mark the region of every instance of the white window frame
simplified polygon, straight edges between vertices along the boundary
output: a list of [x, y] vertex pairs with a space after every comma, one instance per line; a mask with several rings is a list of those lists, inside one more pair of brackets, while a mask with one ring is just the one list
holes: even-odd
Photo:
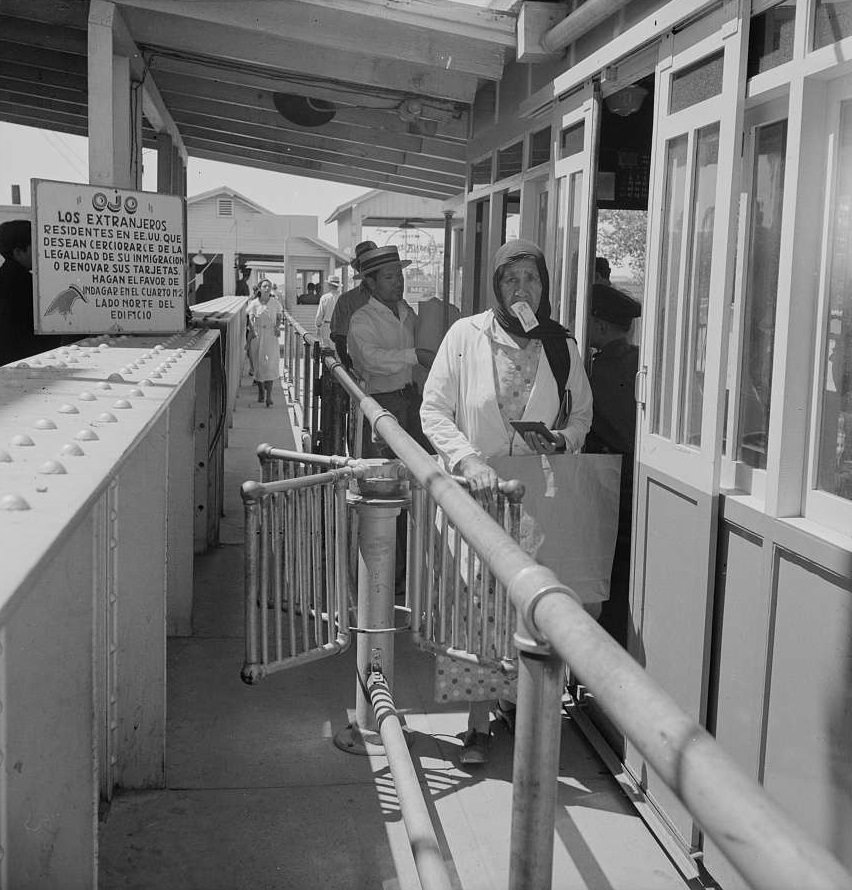
[[819, 280], [815, 329], [816, 336], [812, 370], [811, 411], [809, 437], [807, 474], [804, 501], [804, 517], [816, 523], [838, 531], [852, 539], [852, 501], [817, 489], [819, 447], [822, 416], [822, 387], [827, 335], [828, 296], [834, 212], [834, 186], [837, 175], [837, 160], [841, 104], [852, 101], [852, 75], [833, 81], [827, 91], [827, 156], [820, 256]]
[[[741, 184], [737, 238], [737, 255], [732, 302], [727, 304], [729, 341], [727, 377], [728, 411], [725, 428], [726, 451], [722, 456], [720, 487], [751, 495], [761, 506], [766, 500], [767, 470], [755, 468], [733, 457], [738, 433], [737, 422], [741, 380], [741, 364], [744, 345], [742, 341], [745, 289], [747, 285], [749, 266], [747, 261], [748, 239], [751, 222], [751, 200], [753, 184], [755, 137], [758, 128], [788, 120], [789, 102], [786, 94], [746, 110], [744, 124]], [[791, 173], [789, 163], [785, 168], [784, 189], [786, 197]], [[784, 218], [792, 211], [785, 198], [782, 214]], [[767, 439], [767, 457], [774, 444], [768, 434]], [[790, 149], [790, 135], [788, 126], [788, 158]], [[776, 315], [775, 330], [777, 334], [779, 320]]]

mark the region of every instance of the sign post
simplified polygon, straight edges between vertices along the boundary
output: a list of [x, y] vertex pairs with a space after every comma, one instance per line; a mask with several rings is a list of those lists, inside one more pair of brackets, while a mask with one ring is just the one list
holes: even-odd
[[112, 333], [175, 333], [185, 329], [185, 281], [184, 201], [180, 197], [106, 187], [33, 179], [32, 200], [34, 211], [33, 246], [34, 305], [34, 328], [37, 333], [81, 334]]

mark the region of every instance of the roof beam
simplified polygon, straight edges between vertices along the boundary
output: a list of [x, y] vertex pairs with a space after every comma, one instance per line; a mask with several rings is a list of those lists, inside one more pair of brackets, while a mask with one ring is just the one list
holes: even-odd
[[[59, 100], [69, 101], [80, 98], [84, 104], [88, 103], [87, 77], [70, 73], [64, 76], [56, 71], [0, 61], [0, 79], [7, 87], [23, 94], [42, 95], [56, 95]], [[0, 54], [2, 54], [2, 43], [0, 43]]]
[[87, 136], [88, 132], [87, 116], [54, 109], [49, 110], [32, 107], [25, 109], [19, 105], [0, 101], [0, 119], [29, 126], [55, 130]]
[[[387, 88], [382, 90], [377, 87], [366, 91], [356, 83], [341, 83], [333, 84], [308, 79], [285, 71], [268, 72], [263, 69], [251, 69], [219, 63], [215, 60], [195, 60], [157, 53], [153, 49], [148, 52], [150, 69], [158, 75], [162, 72], [174, 73], [184, 77], [193, 77], [216, 85], [229, 84], [273, 92], [286, 92], [346, 104], [356, 104], [362, 107], [386, 108], [391, 104], [400, 103], [404, 97], [400, 92]], [[467, 105], [427, 97], [423, 102], [423, 117], [441, 121], [455, 119], [460, 121], [461, 139], [467, 136]]]
[[7, 65], [13, 63], [35, 70], [43, 70], [57, 73], [61, 76], [66, 74], [81, 76], [87, 79], [87, 64], [85, 55], [78, 55], [61, 51], [46, 51], [36, 54], [25, 47], [14, 43], [6, 42], [0, 35], [0, 74]]
[[[214, 84], [211, 80], [187, 75], [179, 75], [157, 71], [156, 77], [163, 94], [171, 96], [207, 97], [214, 94], [216, 100], [244, 108], [248, 106], [260, 108], [280, 116], [274, 105], [272, 91], [218, 82]], [[408, 124], [399, 117], [395, 107], [389, 108], [386, 101], [384, 109], [369, 108], [365, 109], [352, 105], [345, 105], [338, 108], [334, 122], [379, 129], [389, 132], [411, 135]], [[438, 139], [453, 137], [454, 142], [462, 145], [466, 131], [467, 121], [441, 121], [433, 138]]]
[[78, 115], [83, 119], [87, 119], [87, 96], [75, 97], [67, 96], [60, 98], [49, 92], [38, 94], [35, 90], [17, 91], [14, 87], [0, 77], [0, 101], [8, 105], [15, 105], [22, 109], [40, 109], [46, 112], [53, 110]]
[[[166, 106], [153, 79], [146, 76], [145, 62], [128, 29], [120, 10], [109, 0], [90, 0], [89, 25], [89, 41], [91, 42], [92, 27], [100, 25], [112, 28], [113, 51], [129, 59], [131, 80], [141, 85], [142, 103], [142, 113], [156, 131], [168, 134], [174, 147], [185, 162], [187, 155], [181, 135]], [[91, 53], [90, 46], [87, 53]]]
[[352, 174], [331, 175], [323, 169], [312, 169], [301, 166], [292, 166], [285, 163], [275, 163], [263, 158], [256, 157], [250, 152], [241, 152], [236, 155], [221, 151], [215, 145], [209, 146], [195, 143], [191, 138], [188, 142], [191, 156], [203, 159], [267, 170], [321, 180], [329, 180], [370, 189], [375, 189], [444, 200], [450, 197], [454, 197], [456, 193], [441, 190], [437, 191], [389, 181], [382, 181], [373, 177], [364, 177]]
[[[0, 14], [0, 34], [5, 41], [50, 51], [60, 51], [76, 55], [85, 56], [87, 52], [87, 38], [85, 30], [79, 30], [65, 26], [42, 23]], [[6, 9], [5, 1], [2, 8]]]
[[[436, 27], [454, 34], [475, 39], [486, 39], [490, 42], [509, 48], [516, 47], [516, 14], [505, 9], [497, 10], [492, 5], [488, 7], [466, 6], [459, 3], [436, 4], [433, 0], [358, 0], [357, 7], [359, 15], [382, 19], [389, 18], [396, 23], [413, 27]], [[314, 7], [319, 6], [337, 10], [351, 9], [353, 0], [299, 0], [303, 5]]]
[[85, 35], [87, 28], [88, 5], [84, 3], [62, 0], [46, 3], [33, 2], [33, 0], [1, 0], [4, 14], [29, 21], [43, 22], [81, 30]]
[[[300, 76], [323, 81], [354, 83], [386, 90], [390, 87], [413, 96], [430, 96], [471, 104], [478, 85], [478, 76], [376, 57], [370, 49], [361, 54], [352, 48], [331, 53], [320, 53], [313, 45], [240, 28], [212, 25], [175, 15], [152, 15], [131, 6], [124, 6], [133, 37], [138, 44], [174, 49], [191, 54], [245, 63], [249, 59], [254, 66], [297, 72]], [[180, 8], [178, 4], [172, 4], [170, 8]]]
[[229, 148], [236, 152], [245, 149], [252, 151], [256, 157], [264, 157], [271, 161], [315, 169], [319, 167], [329, 172], [331, 178], [335, 179], [338, 175], [349, 173], [366, 177], [389, 178], [393, 181], [421, 188], [432, 188], [454, 192], [463, 191], [465, 178], [433, 172], [409, 170], [393, 164], [362, 159], [354, 160], [350, 157], [278, 145], [266, 141], [233, 134], [219, 134], [200, 128], [186, 126], [185, 135], [195, 145], [219, 146], [224, 150]]
[[180, 119], [183, 112], [200, 113], [215, 119], [237, 123], [251, 123], [276, 127], [280, 130], [314, 134], [327, 138], [369, 146], [376, 145], [456, 161], [465, 161], [466, 150], [463, 144], [444, 142], [438, 139], [384, 131], [345, 124], [338, 124], [333, 121], [318, 128], [301, 127], [287, 121], [275, 111], [254, 107], [244, 107], [211, 99], [183, 96], [166, 93], [167, 100], [174, 115]]
[[467, 166], [461, 162], [424, 156], [396, 149], [352, 143], [341, 140], [332, 140], [320, 135], [291, 131], [283, 131], [281, 127], [246, 123], [234, 129], [223, 129], [221, 123], [206, 115], [184, 110], [177, 118], [182, 131], [187, 128], [202, 129], [210, 133], [220, 135], [231, 134], [238, 139], [243, 136], [261, 139], [275, 146], [292, 149], [299, 153], [322, 152], [327, 155], [342, 158], [367, 159], [421, 171], [424, 176], [432, 171], [464, 178]]
[[201, 28], [210, 33], [217, 29], [225, 29], [231, 40], [241, 40], [240, 33], [255, 41], [259, 36], [286, 44], [280, 48], [279, 57], [288, 58], [291, 47], [309, 45], [321, 55], [323, 50], [336, 55], [339, 51], [349, 56], [357, 46], [369, 46], [370, 56], [406, 63], [424, 68], [494, 80], [499, 79], [503, 71], [505, 47], [483, 40], [483, 33], [458, 35], [437, 16], [421, 17], [416, 24], [397, 22], [389, 14], [382, 17], [361, 15], [358, 2], [335, 8], [283, 0], [272, 3], [262, 0], [243, 0], [239, 3], [224, 3], [219, 0], [198, 0], [192, 3], [176, 3], [172, 0], [114, 0], [125, 8], [128, 19], [133, 24], [137, 18], [155, 19], [165, 14], [196, 29]]

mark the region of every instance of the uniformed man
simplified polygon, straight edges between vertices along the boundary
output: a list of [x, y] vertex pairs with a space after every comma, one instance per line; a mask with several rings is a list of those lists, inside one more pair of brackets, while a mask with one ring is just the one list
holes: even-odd
[[610, 598], [604, 605], [599, 619], [602, 626], [623, 646], [627, 646], [629, 619], [629, 580], [636, 409], [634, 394], [634, 380], [638, 369], [639, 349], [629, 341], [634, 319], [641, 315], [641, 303], [608, 284], [597, 283], [593, 285], [589, 331], [589, 345], [597, 351], [593, 358], [589, 377], [593, 398], [593, 421], [585, 446], [587, 452], [623, 455], [618, 530], [611, 577]]
[[586, 450], [599, 453], [633, 454], [635, 447], [635, 415], [634, 380], [638, 367], [639, 349], [629, 341], [634, 318], [641, 316], [641, 304], [630, 296], [607, 284], [598, 283], [593, 285], [589, 331], [589, 344], [596, 352], [592, 361], [590, 379], [594, 402], [594, 412], [591, 430], [586, 439]]

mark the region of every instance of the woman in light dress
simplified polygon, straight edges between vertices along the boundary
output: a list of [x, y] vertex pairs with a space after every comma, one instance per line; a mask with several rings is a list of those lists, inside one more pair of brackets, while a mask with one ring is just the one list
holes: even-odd
[[272, 391], [274, 381], [279, 379], [280, 356], [279, 349], [279, 335], [283, 318], [283, 309], [277, 298], [272, 295], [272, 286], [269, 279], [263, 279], [260, 283], [256, 299], [252, 300], [248, 308], [248, 320], [254, 336], [250, 342], [250, 357], [254, 372], [255, 383], [258, 391], [257, 401], [269, 407], [273, 406]]

